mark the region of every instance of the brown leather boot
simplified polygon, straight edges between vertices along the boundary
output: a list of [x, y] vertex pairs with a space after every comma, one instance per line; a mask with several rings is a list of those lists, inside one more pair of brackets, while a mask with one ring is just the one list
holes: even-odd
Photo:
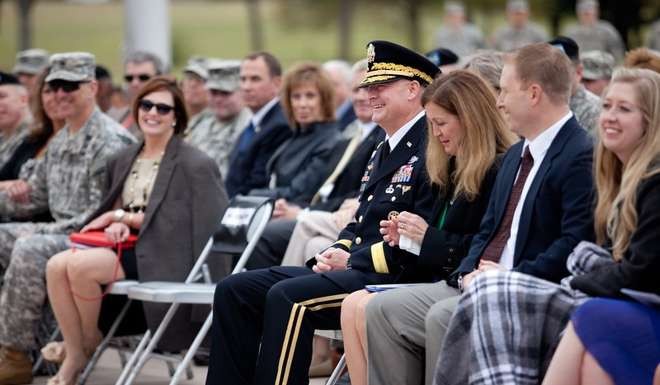
[[32, 365], [30, 359], [26, 353], [4, 347], [0, 347], [0, 385], [17, 385], [30, 384], [32, 381]]

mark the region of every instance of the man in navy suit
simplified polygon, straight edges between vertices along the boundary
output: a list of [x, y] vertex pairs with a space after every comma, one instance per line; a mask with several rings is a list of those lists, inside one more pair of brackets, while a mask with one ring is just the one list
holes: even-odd
[[492, 269], [514, 270], [557, 282], [568, 273], [565, 266], [568, 255], [580, 240], [592, 240], [592, 212], [593, 194], [592, 167], [592, 142], [589, 135], [577, 122], [568, 105], [571, 88], [571, 63], [562, 51], [544, 42], [524, 47], [507, 57], [500, 80], [501, 91], [497, 103], [512, 131], [522, 137], [521, 141], [511, 147], [504, 157], [478, 234], [473, 238], [468, 254], [450, 279], [433, 284], [389, 291], [375, 296], [366, 307], [369, 377], [370, 384], [418, 384], [426, 366], [426, 384], [431, 384], [443, 337], [462, 290], [479, 274]]
[[253, 189], [267, 187], [269, 178], [266, 172], [266, 165], [271, 156], [280, 145], [293, 134], [280, 106], [278, 96], [281, 84], [282, 69], [280, 63], [272, 54], [265, 52], [258, 52], [247, 56], [241, 63], [240, 74], [240, 90], [246, 106], [252, 111], [253, 115], [252, 119], [239, 138], [230, 156], [230, 162], [225, 182], [227, 192], [230, 197], [240, 194], [244, 195]]

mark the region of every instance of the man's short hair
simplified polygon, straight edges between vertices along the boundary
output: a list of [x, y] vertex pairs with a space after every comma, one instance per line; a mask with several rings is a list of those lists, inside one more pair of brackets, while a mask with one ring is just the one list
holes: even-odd
[[327, 61], [322, 64], [322, 68], [327, 71], [331, 71], [335, 70], [340, 73], [345, 84], [350, 86], [352, 78], [352, 73], [351, 66], [347, 61], [341, 60], [336, 59]]
[[128, 62], [135, 63], [143, 63], [148, 62], [152, 63], [156, 71], [156, 75], [162, 75], [165, 71], [164, 65], [161, 59], [156, 55], [152, 53], [144, 51], [133, 51], [127, 55], [124, 61], [124, 67]]
[[507, 61], [512, 63], [515, 67], [517, 76], [527, 87], [532, 83], [538, 84], [549, 97], [552, 102], [557, 104], [569, 102], [571, 92], [573, 68], [570, 60], [561, 50], [546, 43], [538, 43], [525, 46], [507, 56]]
[[271, 77], [282, 77], [282, 67], [278, 59], [273, 55], [268, 52], [260, 51], [247, 55], [243, 60], [255, 60], [259, 58], [263, 59], [269, 71]]

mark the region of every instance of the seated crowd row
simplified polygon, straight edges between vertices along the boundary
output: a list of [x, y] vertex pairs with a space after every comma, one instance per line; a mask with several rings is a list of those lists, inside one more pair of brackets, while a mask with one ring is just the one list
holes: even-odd
[[[192, 117], [188, 99], [173, 78], [152, 74], [137, 87], [123, 127], [97, 109], [94, 55], [86, 53], [55, 53], [34, 86], [32, 114], [27, 113], [27, 91], [12, 75], [0, 73], [0, 90], [14, 99], [13, 130], [3, 130], [1, 170], [11, 173], [0, 186], [0, 385], [24, 384], [32, 380], [29, 352], [38, 347], [35, 333], [48, 297], [65, 342], [49, 357], [62, 363], [53, 383], [73, 384], [102, 337], [101, 314], [113, 311], [103, 298], [102, 286], [120, 279], [183, 281], [226, 208], [229, 197], [240, 194], [275, 197], [275, 212], [244, 272], [219, 281], [213, 306], [233, 311], [214, 313], [208, 384], [231, 383], [307, 384], [315, 329], [343, 329], [347, 361], [352, 384], [537, 383], [592, 383], [590, 375], [618, 383], [649, 383], [660, 358], [660, 345], [650, 326], [617, 326], [660, 321], [658, 310], [618, 300], [584, 303], [591, 297], [622, 298], [621, 288], [660, 293], [652, 274], [657, 271], [660, 213], [660, 75], [647, 69], [617, 69], [595, 108], [578, 82], [579, 48], [572, 39], [558, 38], [549, 43], [531, 44], [509, 54], [488, 52], [477, 55], [462, 69], [444, 73], [427, 58], [391, 42], [369, 42], [366, 59], [350, 68], [332, 61], [326, 69], [314, 63], [297, 64], [284, 75], [276, 57], [261, 51], [238, 61], [223, 61], [206, 68], [188, 67], [190, 73], [207, 71], [205, 86], [212, 111], [201, 109]], [[71, 249], [69, 233], [103, 229], [107, 238], [118, 243], [137, 233], [138, 243], [119, 258], [109, 248]], [[188, 346], [201, 320], [187, 307], [169, 329], [160, 348], [174, 352]], [[143, 305], [145, 326], [155, 329], [164, 314], [163, 306]], [[380, 292], [380, 284], [427, 283]], [[147, 54], [127, 63], [157, 67]], [[568, 321], [572, 321], [553, 361], [549, 363]], [[611, 317], [612, 325], [595, 324], [592, 317]], [[612, 349], [629, 352], [623, 364]], [[332, 80], [333, 67], [341, 67], [342, 78]], [[622, 327], [631, 333], [611, 336]], [[632, 348], [646, 338], [648, 345]], [[131, 81], [143, 75], [136, 69]]]

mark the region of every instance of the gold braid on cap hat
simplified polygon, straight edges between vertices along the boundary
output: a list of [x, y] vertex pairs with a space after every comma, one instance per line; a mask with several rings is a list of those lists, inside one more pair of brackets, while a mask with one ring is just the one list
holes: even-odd
[[429, 75], [417, 69], [412, 67], [394, 63], [384, 63], [380, 62], [378, 63], [374, 63], [370, 71], [368, 71], [367, 76], [390, 75], [399, 76], [412, 77], [416, 76], [424, 80], [429, 84], [433, 82], [433, 78]]

